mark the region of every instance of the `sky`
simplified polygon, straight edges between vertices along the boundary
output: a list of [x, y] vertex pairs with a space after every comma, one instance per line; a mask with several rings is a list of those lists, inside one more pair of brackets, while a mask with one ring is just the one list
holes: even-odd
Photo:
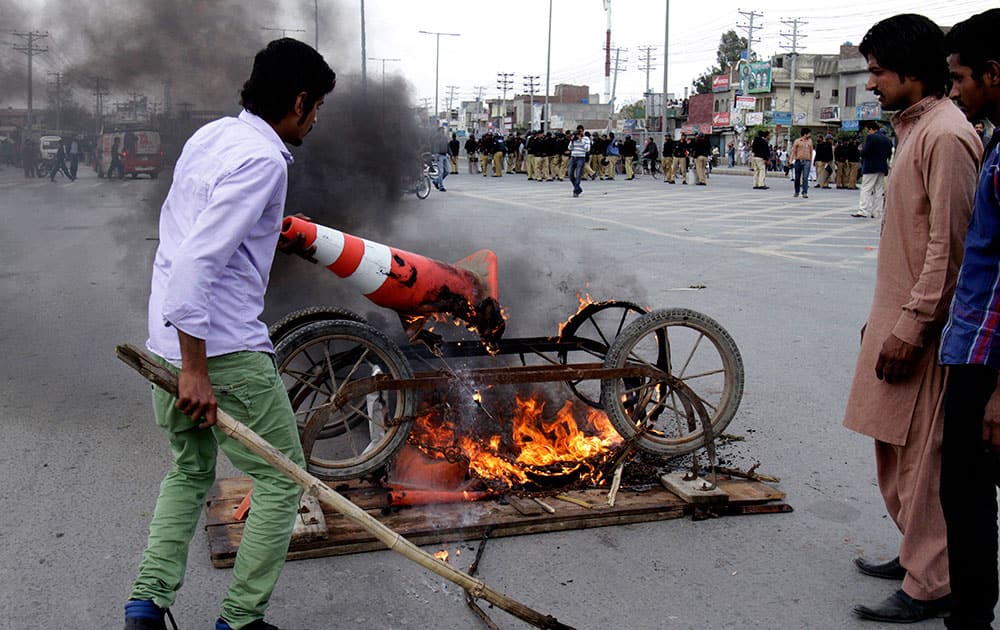
[[[537, 75], [541, 94], [546, 80], [549, 3], [545, 0], [365, 0], [365, 43], [369, 81], [380, 81], [383, 58], [400, 60], [384, 62], [386, 74], [402, 76], [410, 84], [413, 101], [435, 98], [435, 37], [418, 30], [458, 33], [440, 38], [438, 94], [440, 108], [444, 109], [451, 85], [457, 100], [471, 100], [480, 86], [485, 98], [499, 97], [497, 73], [513, 73], [513, 92], [524, 93], [525, 76]], [[799, 18], [800, 53], [835, 53], [846, 40], [857, 44], [870, 25], [893, 14], [915, 10], [946, 26], [992, 6], [981, 0], [934, 0], [919, 4], [898, 0], [879, 2], [848, 0], [838, 3], [714, 1], [709, 5], [691, 1], [669, 3], [668, 91], [680, 96], [693, 79], [713, 64], [721, 33], [749, 23], [741, 12], [756, 12], [753, 50], [765, 57], [784, 51], [781, 46], [791, 41], [780, 36], [791, 29], [781, 21]], [[616, 90], [618, 105], [639, 101], [646, 88], [646, 73], [640, 70], [644, 57], [639, 47], [653, 46], [649, 83], [654, 92], [662, 91], [666, 0], [552, 0], [551, 90], [557, 83], [585, 84], [605, 102], [604, 48], [608, 3], [611, 7], [612, 46], [627, 49], [621, 53]], [[112, 58], [98, 51], [103, 38], [92, 33], [107, 15], [117, 20], [144, 4], [146, 15], [169, 16], [173, 5], [180, 14], [190, 6], [222, 5], [219, 0], [0, 0], [0, 66], [22, 67], [27, 58], [10, 47], [24, 42], [9, 33], [13, 30], [47, 29], [49, 51], [36, 57], [36, 78], [63, 71], [81, 57]], [[310, 43], [315, 42], [314, 6], [320, 13], [319, 48], [339, 75], [338, 90], [357, 88], [361, 64], [361, 0], [247, 0], [240, 3], [242, 26], [240, 43], [247, 47], [234, 54], [249, 66], [249, 51], [263, 46], [281, 30]], [[19, 82], [7, 81], [0, 83], [0, 106], [24, 106]], [[211, 51], [212, 37], [203, 30], [192, 44]], [[170, 41], [180, 45], [188, 28], [170, 32]], [[143, 41], [142, 29], [125, 33], [134, 41]], [[224, 16], [207, 28], [227, 29]], [[211, 65], [212, 55], [200, 56], [194, 63]], [[174, 69], [186, 62], [182, 57], [169, 60]], [[119, 80], [113, 90], [135, 89]], [[230, 78], [237, 85], [246, 76]], [[44, 106], [44, 88], [37, 100]]]
[[[401, 62], [387, 62], [387, 71], [402, 72], [413, 85], [416, 98], [434, 97], [435, 37], [416, 33], [420, 30], [460, 33], [460, 37], [441, 37], [439, 95], [442, 104], [448, 93], [445, 86], [456, 85], [459, 98], [472, 98], [474, 86], [486, 86], [485, 95], [497, 97], [497, 72], [513, 72], [516, 87], [521, 88], [524, 75], [538, 75], [545, 85], [548, 6], [546, 0], [507, 0], [503, 2], [445, 0], [418, 2], [371, 0], [365, 2], [368, 57], [402, 58]], [[670, 2], [668, 65], [668, 91], [680, 96], [691, 81], [713, 64], [721, 33], [730, 30], [749, 22], [740, 12], [764, 14], [754, 18], [754, 50], [766, 57], [783, 51], [780, 45], [792, 43], [779, 35], [792, 29], [781, 21], [800, 18], [800, 53], [836, 53], [843, 42], [859, 43], [867, 28], [881, 19], [902, 12], [917, 11], [946, 26], [993, 7], [989, 1], [939, 0], [915, 4], [906, 1], [758, 2], [715, 0], [708, 5], [693, 1]], [[604, 100], [604, 44], [608, 18], [603, 0], [552, 0], [551, 84], [563, 83], [586, 84]], [[654, 92], [663, 91], [663, 50], [667, 3], [663, 0], [610, 0], [612, 46], [629, 49], [622, 54], [616, 92], [619, 105], [641, 99], [646, 87], [646, 73], [639, 69], [644, 56], [639, 47], [655, 45], [649, 81]], [[360, 0], [348, 0], [340, 5], [356, 4], [360, 23]]]

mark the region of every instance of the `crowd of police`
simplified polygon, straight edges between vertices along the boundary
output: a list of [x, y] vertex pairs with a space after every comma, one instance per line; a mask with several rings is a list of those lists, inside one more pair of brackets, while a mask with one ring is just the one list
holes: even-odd
[[[678, 175], [686, 185], [689, 164], [694, 166], [696, 184], [705, 185], [712, 161], [718, 158], [718, 152], [704, 135], [685, 136], [678, 140], [668, 137], [660, 148], [651, 136], [641, 149], [630, 134], [619, 139], [614, 132], [593, 134], [588, 131], [583, 134], [590, 139], [590, 147], [585, 164], [583, 176], [588, 179], [614, 180], [619, 174], [629, 181], [642, 174], [666, 174], [664, 181], [674, 183]], [[531, 181], [562, 181], [568, 178], [570, 133], [561, 131], [533, 131], [523, 136], [520, 131], [507, 134], [488, 132], [478, 138], [471, 134], [463, 146], [468, 160], [469, 173], [480, 173], [484, 176], [501, 177], [505, 174], [526, 174]], [[448, 148], [451, 173], [457, 173], [461, 145], [454, 134]]]

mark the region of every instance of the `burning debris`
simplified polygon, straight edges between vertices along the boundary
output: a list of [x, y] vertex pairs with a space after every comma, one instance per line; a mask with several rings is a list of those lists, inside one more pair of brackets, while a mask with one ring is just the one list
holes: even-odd
[[[410, 435], [409, 444], [424, 453], [431, 462], [445, 462], [478, 481], [492, 492], [503, 493], [516, 489], [522, 493], [580, 484], [599, 485], [604, 478], [605, 466], [623, 440], [602, 411], [568, 400], [561, 404], [548, 401], [540, 392], [532, 395], [515, 395], [512, 403], [505, 404], [499, 399], [489, 402], [499, 424], [479, 422], [461, 417], [461, 406], [453, 401], [442, 400], [428, 404], [426, 410], [418, 416]], [[423, 471], [409, 464], [402, 476], [395, 471], [393, 478], [412, 479], [413, 475], [432, 476], [440, 475], [440, 468], [431, 465]]]

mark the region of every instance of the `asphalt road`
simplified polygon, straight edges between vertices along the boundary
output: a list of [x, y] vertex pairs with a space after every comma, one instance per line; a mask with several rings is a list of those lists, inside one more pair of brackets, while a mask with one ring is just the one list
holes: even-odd
[[[448, 193], [433, 192], [429, 200], [404, 199], [389, 232], [359, 234], [447, 261], [488, 246], [500, 256], [501, 297], [511, 312], [510, 335], [543, 335], [575, 310], [577, 291], [589, 291], [595, 299], [630, 299], [657, 308], [681, 306], [704, 312], [725, 326], [741, 349], [747, 371], [743, 403], [728, 432], [746, 437], [730, 456], [745, 466], [759, 460], [761, 472], [777, 475], [795, 513], [700, 521], [678, 520], [491, 540], [479, 574], [492, 587], [578, 628], [872, 628], [850, 615], [855, 603], [875, 604], [897, 587], [856, 573], [851, 560], [860, 554], [883, 560], [894, 557], [899, 538], [884, 512], [875, 482], [872, 441], [842, 429], [842, 412], [873, 284], [878, 223], [848, 216], [857, 205], [856, 191], [814, 190], [808, 199], [793, 199], [790, 182], [773, 178], [767, 191], [752, 191], [750, 178], [716, 174], [707, 187], [670, 185], [650, 179], [584, 182], [584, 195], [574, 200], [569, 182], [535, 183], [518, 176], [499, 179], [461, 174], [447, 178]], [[158, 485], [168, 463], [168, 450], [152, 419], [147, 386], [114, 358], [115, 343], [144, 341], [149, 267], [156, 244], [154, 181], [100, 181], [84, 168], [77, 182], [26, 181], [14, 169], [0, 169], [0, 346], [3, 350], [0, 463], [0, 628], [120, 628], [123, 603], [141, 553]], [[288, 563], [272, 601], [270, 620], [286, 629], [481, 628], [463, 602], [461, 590], [389, 551]], [[182, 628], [211, 628], [230, 573], [210, 566], [205, 535], [199, 531], [192, 544], [187, 579], [173, 612]], [[280, 289], [281, 271], [266, 315], [270, 320], [317, 297]], [[502, 628], [526, 627], [497, 609], [491, 612]], [[338, 279], [315, 271], [318, 294]], [[475, 554], [463, 554], [458, 566], [465, 568]]]

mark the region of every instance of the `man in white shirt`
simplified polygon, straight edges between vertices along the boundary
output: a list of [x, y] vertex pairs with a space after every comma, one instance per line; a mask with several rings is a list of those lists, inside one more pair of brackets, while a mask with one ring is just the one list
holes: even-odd
[[570, 157], [570, 161], [568, 169], [568, 174], [573, 186], [573, 196], [578, 198], [582, 191], [580, 184], [587, 159], [587, 155], [591, 148], [591, 139], [585, 135], [583, 125], [578, 125], [575, 133], [572, 138], [569, 145]]
[[216, 630], [268, 630], [276, 627], [263, 621], [269, 598], [282, 569], [298, 505], [298, 487], [232, 438], [214, 428], [218, 406], [248, 426], [301, 466], [305, 464], [293, 412], [275, 367], [267, 327], [259, 318], [283, 215], [287, 186], [287, 164], [293, 160], [284, 143], [298, 147], [315, 123], [318, 108], [335, 84], [335, 75], [317, 51], [300, 42], [287, 38], [274, 41], [255, 56], [252, 72], [241, 93], [242, 112], [238, 118], [224, 118], [205, 125], [187, 141], [175, 169], [171, 188], [162, 207], [149, 307], [147, 348], [178, 374], [178, 397], [154, 387], [153, 396], [156, 421], [167, 433], [173, 457], [171, 468], [163, 481], [151, 523], [148, 542], [126, 609], [125, 630], [165, 630], [164, 617], [183, 581], [189, 545], [208, 489], [214, 480], [218, 448], [253, 481], [252, 505]]

